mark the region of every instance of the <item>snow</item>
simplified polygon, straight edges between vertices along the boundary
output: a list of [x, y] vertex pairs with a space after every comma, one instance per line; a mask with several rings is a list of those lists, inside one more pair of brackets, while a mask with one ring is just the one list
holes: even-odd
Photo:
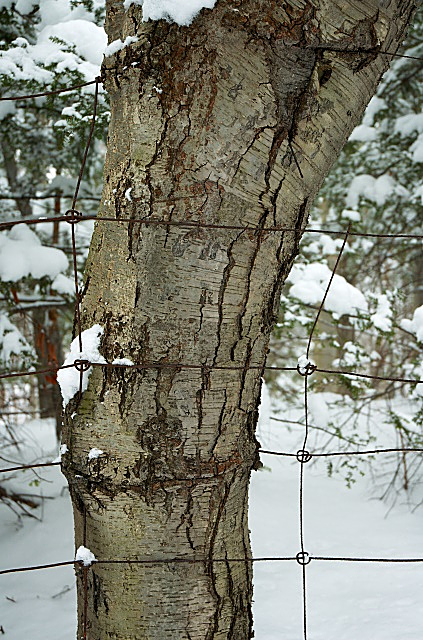
[[373, 127], [363, 124], [361, 124], [355, 127], [349, 138], [349, 142], [371, 142], [376, 140], [378, 136], [377, 130]]
[[53, 280], [62, 272], [68, 269], [68, 259], [62, 250], [42, 246], [38, 236], [25, 224], [18, 224], [9, 232], [0, 233], [0, 280], [7, 282], [10, 281], [15, 282], [26, 276], [37, 278], [48, 277]]
[[410, 137], [417, 133], [418, 134], [417, 138], [410, 147], [409, 150], [412, 154], [412, 158], [413, 162], [423, 162], [423, 112], [419, 113], [410, 113], [406, 115], [398, 117], [395, 122], [394, 128], [394, 132], [400, 134], [402, 138], [406, 137]]
[[401, 328], [412, 333], [417, 337], [418, 341], [423, 343], [423, 305], [415, 309], [412, 319], [403, 319], [400, 323]]
[[421, 186], [415, 190], [414, 195], [414, 197], [415, 199], [420, 198], [420, 201], [423, 206], [423, 185]]
[[[74, 553], [72, 537], [73, 520], [66, 480], [58, 467], [47, 467], [42, 469], [2, 475], [1, 485], [6, 489], [39, 495], [41, 506], [31, 512], [36, 518], [24, 517], [21, 523], [17, 522], [16, 515], [0, 502], [0, 569], [72, 560]], [[4, 630], [4, 638], [23, 640], [42, 638], [46, 640], [70, 640], [74, 637], [76, 597], [73, 565], [50, 570], [0, 576], [0, 624]], [[19, 464], [29, 464], [37, 462], [48, 462], [57, 454], [57, 445], [54, 420], [29, 420], [14, 429], [18, 440], [24, 439], [20, 450], [8, 448], [7, 458]], [[33, 483], [42, 480], [38, 487]], [[1, 452], [6, 457], [6, 448]], [[2, 462], [2, 467], [11, 466]]]
[[[75, 19], [93, 20], [93, 15], [81, 4], [78, 6], [72, 6], [69, 0], [42, 0], [36, 3], [39, 4], [40, 24], [43, 27], [49, 24], [54, 24], [71, 21]], [[104, 5], [104, 0], [94, 0], [93, 5], [94, 10]]]
[[138, 36], [129, 36], [123, 41], [118, 39], [109, 44], [104, 51], [105, 57], [109, 57], [133, 43], [138, 41]]
[[2, 120], [11, 114], [14, 114], [16, 110], [16, 103], [12, 101], [5, 101], [0, 103], [0, 120]]
[[375, 313], [370, 316], [370, 320], [371, 320], [375, 327], [384, 332], [389, 332], [392, 328], [392, 311], [390, 303], [388, 298], [385, 294], [381, 294], [377, 296], [377, 309]]
[[120, 358], [113, 360], [112, 364], [117, 365], [132, 366], [134, 365], [133, 361], [128, 358]]
[[363, 118], [363, 124], [367, 126], [373, 126], [374, 124], [375, 116], [382, 110], [387, 108], [386, 101], [375, 95], [370, 101], [366, 109], [365, 114]]
[[[33, 51], [34, 47], [26, 47], [22, 46], [22, 39], [18, 39], [20, 40], [16, 47], [11, 46], [7, 51], [0, 51], [0, 75], [10, 76], [16, 80], [26, 80], [30, 79], [42, 83], [47, 83], [53, 80], [53, 72], [40, 68], [37, 64], [37, 60], [31, 55]], [[53, 49], [58, 50], [57, 44]], [[40, 57], [41, 52], [38, 51], [38, 57]]]
[[56, 277], [53, 281], [51, 287], [58, 293], [64, 295], [68, 295], [72, 296], [75, 295], [75, 281], [61, 273], [56, 276]]
[[413, 162], [423, 162], [423, 134], [420, 134], [415, 141], [410, 147], [409, 151], [413, 153], [412, 158]]
[[27, 14], [31, 12], [36, 2], [33, 2], [33, 0], [17, 0], [16, 5], [16, 9], [19, 13], [23, 14]]
[[204, 8], [212, 9], [215, 5], [217, 0], [142, 0], [124, 0], [124, 6], [126, 10], [133, 4], [141, 5], [143, 12], [143, 21], [164, 19], [171, 22], [175, 22], [181, 26], [190, 24], [200, 11]]
[[353, 222], [358, 222], [361, 220], [361, 216], [359, 212], [355, 210], [348, 209], [344, 209], [341, 214], [342, 217]]
[[69, 452], [67, 445], [66, 444], [62, 444], [59, 449], [59, 455], [51, 461], [54, 463], [59, 462], [61, 462], [62, 456]]
[[81, 545], [77, 550], [75, 557], [75, 561], [80, 562], [87, 567], [91, 566], [95, 561], [96, 563], [96, 558], [94, 554], [86, 547]]
[[[423, 629], [421, 618], [415, 607], [420, 610], [420, 594], [423, 584], [422, 565], [320, 562], [313, 559], [307, 569], [308, 637], [318, 640], [333, 638], [340, 640], [373, 640], [378, 637], [387, 640], [420, 640]], [[304, 467], [303, 497], [305, 550], [312, 555], [343, 557], [423, 557], [423, 540], [421, 534], [423, 515], [420, 509], [413, 513], [400, 501], [390, 509], [380, 501], [370, 500], [369, 479], [360, 477], [350, 491], [339, 477], [328, 478], [324, 459], [317, 459]], [[261, 454], [264, 469], [252, 474], [250, 494], [250, 524], [253, 556], [295, 556], [300, 549], [299, 532], [299, 476], [298, 463], [289, 458], [280, 458]], [[256, 637], [264, 640], [297, 639], [302, 637], [302, 568], [294, 562], [266, 562], [254, 564], [254, 623]], [[304, 436], [304, 426], [300, 425], [290, 433], [274, 424], [271, 418], [275, 414], [302, 420], [303, 416], [288, 416], [285, 409], [276, 402], [271, 406], [269, 394], [264, 391], [260, 408], [258, 436], [263, 448], [282, 451], [296, 451]], [[330, 395], [310, 393], [309, 398], [309, 424], [327, 428], [331, 415], [324, 397]], [[318, 433], [309, 426], [311, 440]], [[379, 464], [383, 464], [384, 458], [380, 455]]]
[[[290, 294], [304, 303], [316, 305], [321, 303], [328, 283], [331, 276], [331, 272], [327, 265], [317, 263], [302, 264], [294, 265], [286, 281], [291, 284]], [[347, 282], [344, 277], [335, 274], [327, 297], [324, 305], [324, 309], [330, 312], [335, 313], [341, 316], [345, 314], [355, 315], [359, 312], [367, 312], [367, 303], [363, 294], [355, 287]]]
[[393, 177], [385, 173], [377, 178], [367, 174], [361, 174], [354, 177], [350, 185], [346, 198], [346, 202], [347, 208], [356, 209], [359, 203], [361, 196], [375, 203], [379, 206], [384, 205], [388, 198], [395, 193], [399, 195], [407, 195], [408, 191], [396, 183]]
[[143, 4], [143, 0], [124, 0], [123, 3], [123, 4], [125, 11], [127, 11], [131, 5], [135, 5], [142, 6]]
[[[65, 358], [64, 365], [68, 365], [73, 364], [75, 360], [87, 360], [93, 363], [106, 363], [106, 361], [99, 351], [100, 340], [104, 330], [100, 325], [96, 324], [94, 326], [86, 330], [81, 333], [82, 343], [82, 351], [79, 350], [79, 341], [77, 336], [71, 343], [70, 350]], [[63, 400], [64, 409], [79, 390], [80, 382], [80, 372], [74, 367], [68, 367], [70, 368], [58, 370], [57, 379], [60, 387]], [[87, 389], [89, 378], [92, 372], [92, 366], [88, 370], [83, 372], [82, 377], [82, 393]]]
[[[35, 43], [30, 43], [24, 38], [18, 37], [7, 50], [0, 51], [0, 75], [6, 75], [16, 80], [31, 80], [44, 84], [51, 83], [57, 74], [66, 70], [78, 70], [87, 80], [91, 80], [98, 74], [107, 43], [107, 39], [104, 29], [93, 22], [94, 15], [82, 6], [72, 8], [67, 0], [40, 0], [39, 7], [40, 21], [37, 25], [38, 33]], [[94, 87], [87, 87], [83, 92], [92, 93]], [[21, 0], [24, 7], [33, 3]], [[99, 0], [95, 0], [93, 9], [99, 6]], [[49, 66], [55, 71], [44, 68]], [[51, 38], [60, 40], [54, 42]], [[5, 113], [3, 106], [1, 113]], [[64, 47], [63, 42], [68, 44]]]
[[399, 133], [403, 137], [407, 137], [412, 135], [416, 132], [423, 133], [423, 112], [417, 114], [413, 113], [398, 117], [395, 122], [394, 129], [394, 133]]
[[364, 352], [362, 348], [358, 345], [350, 341], [348, 341], [343, 344], [342, 349], [343, 353], [341, 358], [334, 359], [333, 363], [333, 367], [342, 369], [343, 367], [356, 369], [358, 362], [361, 365], [370, 363], [371, 359], [369, 355]]
[[328, 235], [321, 233], [323, 234], [319, 234], [318, 238], [312, 242], [308, 245], [307, 249], [310, 254], [327, 255], [333, 255], [338, 254], [343, 242], [342, 238], [334, 238]]
[[105, 452], [100, 449], [96, 448], [91, 448], [88, 454], [88, 460], [93, 460], [99, 458]]
[[68, 20], [70, 21], [46, 25], [39, 34], [37, 43], [38, 49], [43, 45], [46, 45], [46, 50], [51, 49], [51, 37], [58, 38], [74, 46], [77, 53], [98, 69], [101, 65], [103, 54], [107, 44], [107, 38], [103, 28], [99, 27], [93, 23], [83, 19]]
[[23, 335], [15, 325], [11, 323], [7, 316], [0, 313], [0, 362], [10, 366], [10, 359], [12, 355], [20, 355], [23, 351], [33, 353], [33, 349], [29, 344]]
[[80, 118], [82, 117], [76, 107], [79, 106], [79, 103], [73, 103], [75, 104], [63, 108], [61, 113], [63, 116], [70, 117], [75, 117]]

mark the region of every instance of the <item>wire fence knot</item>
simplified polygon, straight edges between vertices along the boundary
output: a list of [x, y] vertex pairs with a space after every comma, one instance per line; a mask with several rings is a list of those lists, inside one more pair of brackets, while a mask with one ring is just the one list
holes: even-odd
[[297, 563], [303, 566], [304, 566], [310, 563], [311, 559], [310, 554], [304, 551], [300, 551], [302, 552], [297, 553], [296, 558]]
[[305, 463], [309, 462], [312, 458], [312, 454], [308, 451], [304, 449], [297, 450], [296, 457], [299, 463]]
[[76, 209], [72, 208], [70, 209], [69, 209], [65, 212], [64, 216], [67, 222], [71, 224], [79, 222], [82, 218], [82, 213]]
[[302, 376], [304, 377], [309, 376], [314, 373], [317, 369], [317, 365], [314, 364], [310, 362], [309, 361], [306, 365], [302, 365], [298, 364], [296, 368], [298, 373]]
[[75, 360], [73, 364], [76, 370], [80, 372], [84, 372], [88, 370], [91, 366], [91, 362], [87, 360], [86, 360], [79, 359]]

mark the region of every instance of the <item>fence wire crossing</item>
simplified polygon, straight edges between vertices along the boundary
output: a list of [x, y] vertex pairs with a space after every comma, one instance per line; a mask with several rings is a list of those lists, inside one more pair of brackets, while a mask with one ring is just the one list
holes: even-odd
[[[305, 465], [314, 458], [323, 457], [356, 456], [397, 452], [405, 454], [411, 452], [423, 452], [423, 448], [381, 448], [369, 450], [334, 451], [330, 452], [308, 451], [307, 446], [310, 430], [308, 411], [309, 385], [310, 376], [318, 373], [357, 377], [368, 379], [404, 383], [413, 385], [422, 384], [423, 380], [407, 378], [377, 376], [353, 371], [320, 369], [308, 359], [312, 338], [349, 236], [380, 238], [423, 239], [423, 234], [376, 234], [355, 232], [350, 223], [346, 230], [320, 229], [306, 229], [299, 232], [344, 235], [344, 239], [308, 339], [305, 364], [292, 367], [282, 367], [262, 365], [226, 366], [214, 365], [210, 367], [182, 362], [165, 363], [161, 362], [130, 364], [119, 364], [99, 363], [76, 359], [72, 364], [49, 367], [34, 371], [11, 372], [0, 375], [0, 379], [10, 379], [25, 376], [36, 376], [46, 373], [57, 373], [60, 369], [75, 368], [79, 373], [79, 398], [82, 394], [83, 373], [93, 366], [105, 368], [132, 368], [137, 370], [171, 368], [178, 370], [187, 369], [198, 369], [205, 372], [214, 369], [221, 369], [237, 371], [251, 369], [281, 371], [297, 371], [304, 381], [304, 435], [302, 448], [295, 452], [260, 449], [261, 454], [294, 458], [299, 462], [299, 552], [294, 556], [245, 557], [233, 558], [188, 558], [184, 557], [164, 558], [99, 558], [89, 562], [75, 559], [54, 563], [5, 569], [0, 571], [0, 575], [51, 569], [57, 567], [72, 566], [81, 568], [84, 599], [82, 614], [83, 639], [87, 640], [88, 626], [88, 577], [90, 569], [96, 564], [138, 564], [146, 567], [162, 564], [258, 563], [267, 562], [295, 562], [300, 566], [302, 575], [302, 591], [303, 639], [307, 640], [308, 632], [307, 609], [307, 567], [312, 562], [401, 563], [423, 563], [423, 557], [363, 557], [313, 556], [307, 552], [304, 522], [304, 493]], [[92, 81], [69, 88], [24, 96], [4, 97], [0, 100], [21, 100], [70, 91], [94, 84], [93, 114], [82, 161], [70, 209], [62, 216], [13, 220], [0, 223], [0, 230], [9, 229], [18, 224], [35, 225], [54, 222], [67, 221], [71, 226], [71, 238], [75, 293], [75, 316], [79, 348], [82, 353], [82, 335], [75, 226], [81, 221], [89, 220], [146, 225], [193, 227], [206, 229], [247, 230], [262, 234], [280, 231], [290, 231], [298, 233], [298, 229], [277, 226], [260, 228], [236, 225], [222, 225], [207, 223], [146, 218], [135, 220], [131, 218], [117, 218], [102, 216], [85, 216], [76, 207], [79, 197], [79, 191], [95, 128], [99, 90], [103, 78], [99, 77]], [[26, 465], [19, 465], [0, 469], [1, 473], [61, 465], [59, 461]], [[423, 59], [389, 52], [378, 51], [378, 53], [404, 58]], [[86, 511], [84, 511], [83, 539], [86, 544]], [[291, 151], [300, 176], [302, 172], [292, 147]]]

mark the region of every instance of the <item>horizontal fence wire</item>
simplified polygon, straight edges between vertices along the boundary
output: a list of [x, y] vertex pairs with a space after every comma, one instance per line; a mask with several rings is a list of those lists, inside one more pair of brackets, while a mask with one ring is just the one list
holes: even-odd
[[25, 465], [9, 467], [2, 469], [0, 469], [0, 473], [13, 472], [24, 470], [39, 468], [50, 467], [54, 466], [58, 466], [62, 463], [59, 461], [54, 461], [52, 462], [40, 463]]
[[[249, 364], [241, 365], [217, 365], [192, 364], [185, 362], [156, 362], [137, 364], [115, 364], [111, 362], [91, 362], [88, 360], [76, 360], [70, 364], [65, 364], [60, 367], [50, 367], [43, 369], [37, 369], [33, 371], [14, 371], [10, 373], [4, 373], [0, 374], [0, 379], [15, 378], [27, 376], [35, 376], [42, 375], [46, 373], [55, 373], [63, 369], [70, 369], [75, 368], [78, 372], [86, 371], [91, 367], [99, 367], [103, 369], [135, 369], [143, 371], [151, 369], [190, 369], [209, 373], [216, 371], [298, 371], [298, 367], [279, 367], [275, 365], [253, 365]], [[367, 373], [359, 373], [355, 371], [346, 371], [335, 369], [321, 369], [316, 366], [312, 373], [323, 373], [341, 376], [353, 376], [357, 378], [362, 378], [370, 380], [378, 380], [384, 382], [402, 382], [406, 384], [422, 384], [423, 380], [412, 378], [392, 378], [388, 376], [378, 376]]]
[[[395, 564], [404, 563], [423, 563], [423, 557], [407, 558], [354, 557], [332, 556], [315, 556], [304, 553], [304, 558], [298, 554], [295, 556], [275, 556], [253, 557], [231, 558], [187, 558], [181, 557], [169, 558], [141, 559], [137, 558], [115, 559], [108, 559], [106, 560], [96, 559], [91, 562], [89, 566], [102, 565], [126, 564], [130, 565], [135, 564], [147, 566], [177, 564], [201, 564], [208, 565], [212, 564], [276, 562], [290, 562], [294, 561], [303, 566], [313, 561], [371, 563], [391, 563]], [[76, 559], [61, 562], [12, 568], [0, 570], [0, 575], [4, 575], [17, 573], [43, 570], [68, 566], [84, 566], [84, 562]], [[306, 560], [305, 564], [302, 563]]]
[[[423, 453], [423, 448], [415, 447], [407, 448], [381, 448], [370, 450], [347, 450], [330, 452], [308, 451], [303, 448], [295, 452], [289, 452], [263, 449], [259, 448], [259, 453], [267, 455], [295, 458], [302, 463], [307, 462], [313, 458], [321, 458], [345, 456], [356, 456], [371, 455], [387, 453]], [[61, 461], [52, 461], [52, 462], [28, 464], [0, 469], [0, 474], [41, 468], [55, 467], [61, 465]]]
[[[67, 222], [73, 224], [85, 221], [99, 221], [136, 224], [147, 226], [180, 227], [190, 229], [202, 229], [231, 230], [264, 234], [274, 232], [290, 232], [298, 234], [309, 233], [333, 235], [345, 235], [347, 229], [312, 228], [299, 229], [295, 227], [289, 227], [281, 225], [270, 226], [261, 228], [249, 225], [227, 225], [185, 220], [181, 221], [149, 218], [137, 219], [126, 217], [116, 217], [96, 215], [84, 215], [77, 211], [70, 209], [68, 213], [59, 216], [23, 218], [0, 222], [0, 231], [10, 229], [20, 224], [35, 225], [49, 223]], [[423, 240], [423, 234], [406, 234], [372, 233], [355, 231], [351, 228], [348, 235], [352, 237], [398, 239]], [[159, 200], [154, 203], [168, 202]], [[75, 197], [70, 194], [69, 199]], [[183, 195], [180, 199], [186, 199]], [[137, 198], [131, 198], [135, 202]], [[53, 195], [49, 197], [57, 197]]]
[[[348, 371], [321, 369], [309, 361], [304, 370], [300, 367], [283, 367], [263, 365], [201, 365], [193, 363], [171, 362], [129, 364], [97, 363], [86, 360], [76, 360], [70, 364], [45, 368], [39, 370], [21, 371], [0, 374], [0, 379], [55, 373], [61, 369], [74, 368], [79, 372], [79, 398], [82, 394], [82, 375], [92, 366], [107, 368], [144, 370], [177, 369], [189, 369], [210, 372], [216, 370], [241, 371], [254, 370], [263, 371], [296, 371], [304, 377], [304, 406], [305, 412], [304, 435], [302, 448], [296, 452], [273, 451], [260, 449], [261, 454], [294, 458], [300, 463], [299, 486], [299, 552], [294, 556], [280, 556], [225, 558], [196, 557], [156, 558], [126, 558], [96, 559], [89, 563], [74, 559], [68, 561], [0, 570], [0, 575], [40, 570], [68, 566], [83, 567], [83, 638], [87, 636], [88, 612], [88, 570], [96, 565], [137, 564], [147, 567], [163, 564], [205, 564], [224, 563], [295, 562], [300, 565], [302, 570], [303, 636], [308, 639], [306, 568], [311, 561], [373, 563], [423, 563], [423, 558], [352, 557], [311, 555], [306, 551], [304, 521], [304, 465], [314, 458], [327, 458], [333, 456], [355, 456], [394, 453], [423, 453], [423, 448], [380, 448], [360, 450], [323, 452], [309, 452], [306, 448], [310, 430], [314, 427], [308, 423], [309, 376], [316, 373], [332, 375], [353, 376], [365, 379], [420, 385], [423, 381], [410, 378], [380, 376]], [[347, 229], [338, 230], [321, 228], [300, 229], [274, 225], [258, 229], [251, 225], [225, 225], [186, 220], [180, 221], [149, 218], [138, 219], [102, 216], [86, 216], [76, 209], [77, 200], [101, 200], [97, 197], [78, 194], [92, 140], [96, 121], [99, 87], [103, 80], [99, 75], [95, 80], [61, 89], [30, 94], [1, 97], [0, 101], [11, 100], [17, 101], [70, 92], [95, 84], [92, 119], [74, 194], [65, 196], [59, 193], [48, 195], [1, 195], [0, 199], [43, 199], [59, 197], [72, 199], [72, 205], [65, 215], [46, 217], [16, 219], [0, 223], [0, 230], [10, 229], [19, 224], [35, 225], [49, 223], [68, 222], [71, 226], [71, 232], [75, 293], [75, 316], [80, 350], [82, 353], [82, 336], [78, 274], [77, 272], [75, 226], [82, 221], [98, 221], [181, 228], [237, 231], [263, 234], [275, 232], [312, 233], [345, 236], [308, 339], [306, 359], [308, 359], [313, 335], [348, 238], [353, 237], [422, 240], [423, 234], [366, 233], [354, 230], [350, 224]], [[382, 55], [423, 61], [421, 57], [374, 49], [344, 50], [333, 44], [313, 48], [341, 54], [356, 53]], [[0, 469], [0, 473], [14, 472], [61, 465], [59, 461], [20, 465]], [[154, 202], [172, 203], [178, 199], [185, 200], [195, 195]], [[299, 163], [290, 143], [291, 149], [299, 174], [303, 177]], [[85, 510], [84, 515], [84, 547], [87, 533]]]
[[[380, 50], [376, 48], [372, 49], [361, 48], [357, 49], [343, 49], [339, 46], [333, 45], [323, 44], [320, 46], [306, 46], [307, 49], [322, 51], [328, 51], [343, 54], [352, 54], [356, 53], [363, 54], [368, 54], [383, 55], [406, 59], [423, 61], [423, 57], [404, 54], [401, 54], [397, 52]], [[16, 101], [61, 94], [74, 91], [94, 84], [98, 84], [103, 82], [103, 78], [99, 76], [93, 80], [78, 84], [65, 88], [53, 90], [47, 90], [40, 92], [24, 95], [4, 96], [0, 97], [0, 101]]]
[[4, 96], [0, 97], [0, 101], [15, 101], [31, 99], [35, 98], [44, 97], [70, 92], [92, 85], [96, 84], [98, 85], [102, 80], [99, 76], [95, 79], [87, 82], [74, 85], [70, 87], [53, 90], [48, 90], [41, 92], [33, 93], [25, 95]]
[[[0, 379], [14, 378], [19, 377], [42, 375], [46, 373], [55, 373], [64, 369], [74, 368], [80, 372], [86, 371], [91, 367], [109, 368], [114, 369], [154, 370], [167, 369], [196, 370], [209, 373], [216, 371], [277, 371], [292, 372], [297, 371], [297, 367], [285, 367], [273, 365], [253, 365], [249, 364], [241, 365], [209, 365], [193, 364], [181, 362], [166, 362], [134, 364], [102, 363], [76, 359], [73, 363], [65, 365], [34, 370], [5, 373], [0, 374]], [[312, 373], [318, 373], [350, 377], [356, 377], [365, 379], [418, 385], [423, 383], [423, 379], [404, 378], [396, 377], [382, 376], [360, 373], [353, 371], [323, 369], [316, 366]]]
[[[19, 194], [0, 194], [0, 200], [12, 200], [16, 201], [29, 200], [44, 200], [59, 197], [65, 199], [72, 199], [74, 196], [74, 194], [68, 194], [59, 191], [46, 194], [25, 194], [27, 195]], [[79, 195], [78, 200], [101, 202], [100, 196], [90, 195]]]
[[297, 459], [305, 453], [309, 459], [314, 458], [333, 457], [344, 456], [346, 457], [353, 456], [371, 455], [385, 453], [400, 453], [423, 452], [423, 448], [413, 448], [381, 448], [370, 450], [357, 450], [349, 451], [349, 450], [330, 452], [317, 452], [300, 450], [295, 453], [291, 452], [287, 452], [261, 449], [259, 451], [263, 454], [278, 456], [293, 457]]

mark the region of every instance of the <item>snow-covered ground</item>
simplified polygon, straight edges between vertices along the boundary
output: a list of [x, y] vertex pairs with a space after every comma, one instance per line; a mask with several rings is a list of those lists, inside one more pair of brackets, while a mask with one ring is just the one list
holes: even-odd
[[[334, 563], [313, 560], [307, 568], [308, 640], [416, 640], [423, 638], [422, 596], [423, 588], [423, 564], [398, 564]], [[370, 498], [368, 479], [362, 479], [350, 490], [341, 478], [328, 478], [324, 460], [305, 466], [304, 502], [305, 548], [311, 555], [377, 557], [423, 557], [423, 510], [412, 511], [406, 506], [398, 503], [388, 511], [387, 505]], [[0, 576], [0, 622], [6, 638], [17, 640], [73, 640], [75, 636], [75, 591], [72, 568], [67, 567]], [[73, 559], [74, 553], [71, 509], [65, 481], [58, 468], [48, 468], [38, 474], [46, 480], [39, 487], [46, 499], [38, 514], [40, 520], [25, 518], [24, 527], [18, 528], [14, 514], [0, 505], [0, 527], [1, 569]], [[253, 474], [250, 513], [254, 556], [295, 556], [299, 550], [298, 507], [299, 465], [291, 459], [263, 455], [264, 469]], [[261, 640], [302, 640], [302, 593], [301, 568], [294, 562], [255, 563], [254, 608], [256, 639]], [[56, 456], [53, 425], [47, 421], [33, 421], [25, 425], [28, 446], [21, 456], [32, 461], [43, 450], [44, 460]], [[269, 400], [265, 393], [261, 418], [261, 439], [263, 446], [282, 449], [295, 449], [298, 435], [290, 434], [269, 419]], [[31, 472], [27, 472], [13, 483], [27, 486], [35, 477]]]
[[[23, 518], [23, 526], [19, 526], [16, 517], [7, 507], [0, 505], [0, 569], [70, 560], [74, 557], [73, 520], [66, 480], [57, 466], [38, 470], [36, 474], [30, 471], [13, 475], [15, 479], [5, 484], [10, 489], [19, 489], [28, 493], [41, 493], [45, 499], [42, 506], [34, 513], [39, 519]], [[75, 621], [76, 599], [73, 567], [60, 567], [52, 569], [4, 575], [0, 576], [0, 628], [3, 627], [5, 638], [16, 640], [75, 640]], [[32, 420], [19, 430], [27, 445], [20, 454], [13, 451], [13, 461], [25, 460], [29, 463], [51, 460], [57, 456], [57, 447], [55, 441], [54, 425], [52, 420]], [[39, 478], [46, 480], [37, 487], [29, 484]], [[12, 457], [7, 449], [2, 455]], [[1, 467], [12, 466], [2, 461]]]

